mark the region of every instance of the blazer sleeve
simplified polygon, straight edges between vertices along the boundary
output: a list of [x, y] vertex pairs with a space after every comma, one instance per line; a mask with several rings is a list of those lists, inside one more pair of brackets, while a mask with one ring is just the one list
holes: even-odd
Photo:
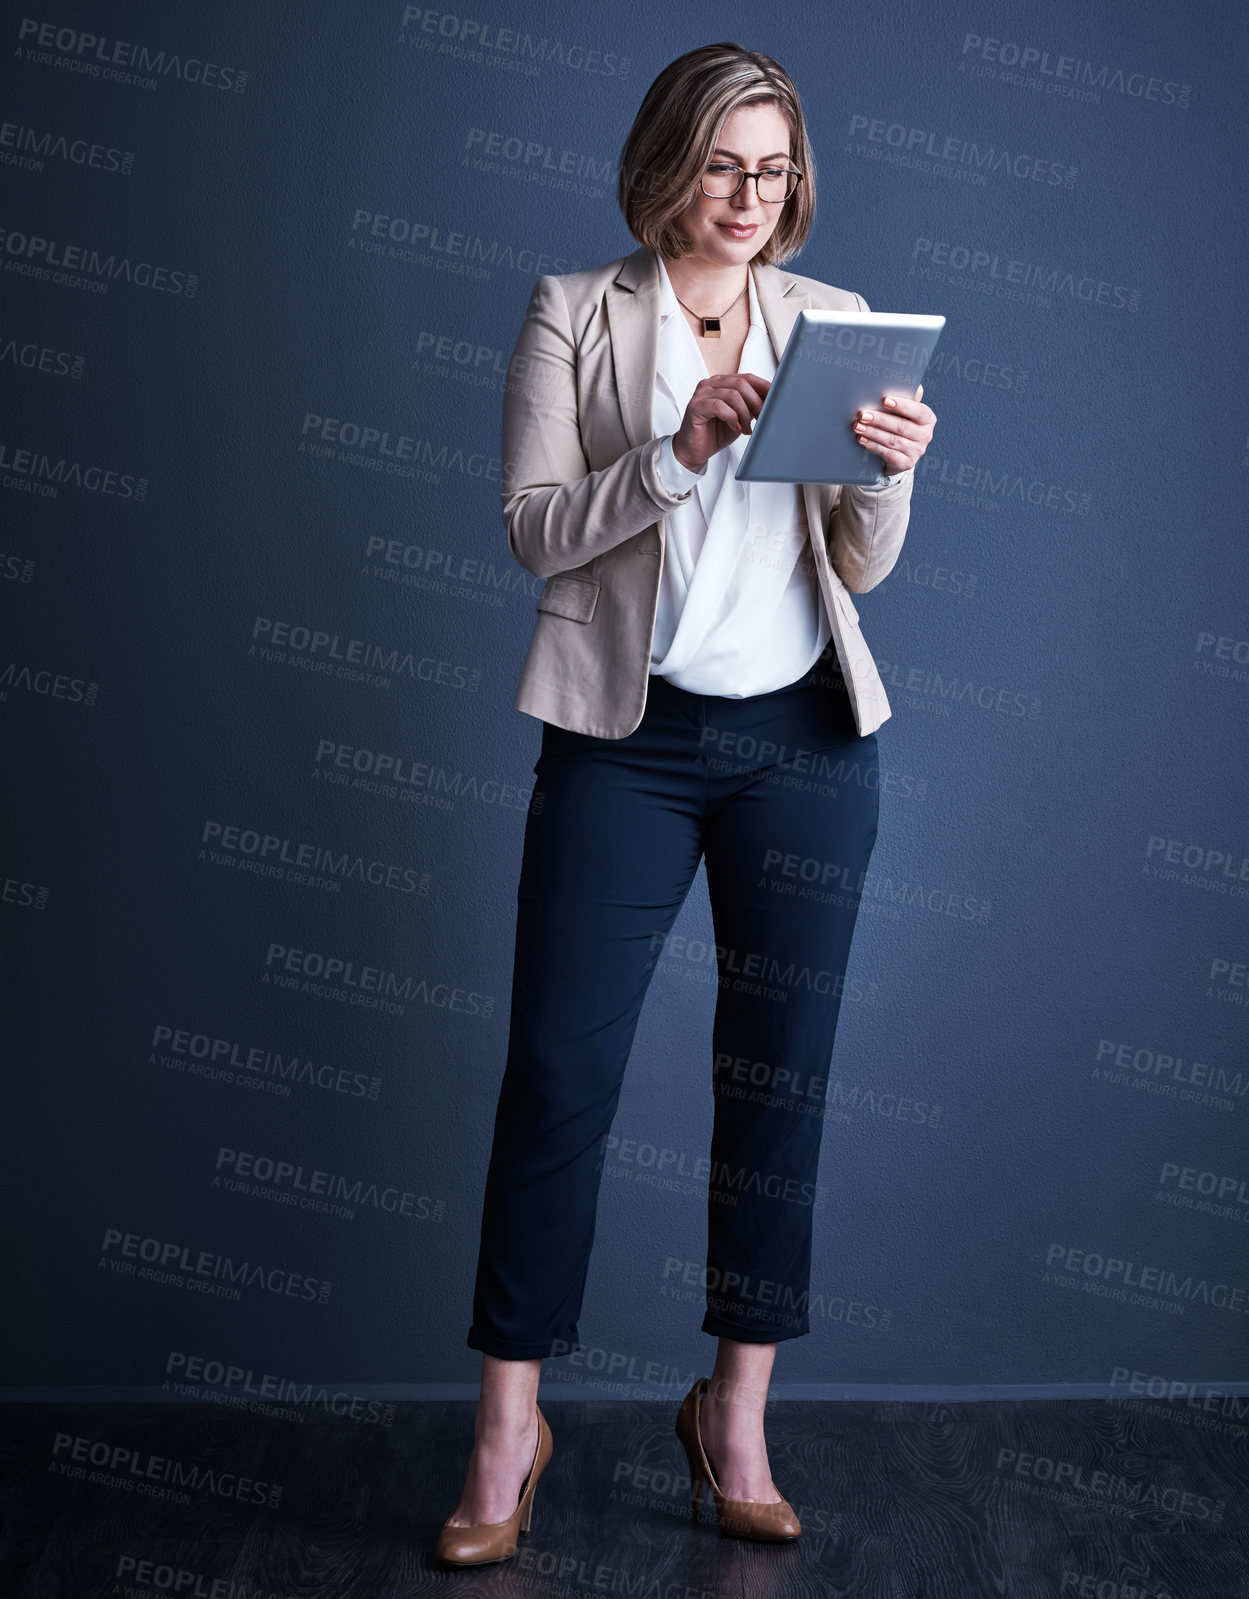
[[566, 299], [555, 275], [537, 278], [508, 369], [503, 404], [500, 506], [510, 552], [520, 565], [539, 577], [548, 577], [582, 565], [646, 529], [689, 496], [667, 491], [656, 470], [663, 439], [654, 437], [622, 454], [610, 466], [591, 472], [583, 449], [578, 412], [577, 355]]
[[[913, 468], [903, 472], [896, 483], [874, 489], [851, 484], [842, 485], [829, 519], [828, 544], [831, 564], [849, 590], [864, 593], [879, 584], [895, 566], [907, 532], [914, 477]], [[870, 310], [865, 300], [855, 293], [860, 309]]]

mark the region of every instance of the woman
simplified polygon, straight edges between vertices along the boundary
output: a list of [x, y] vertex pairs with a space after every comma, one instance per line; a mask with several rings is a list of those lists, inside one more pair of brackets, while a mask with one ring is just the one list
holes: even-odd
[[[619, 201], [640, 249], [603, 267], [537, 281], [517, 344], [504, 406], [502, 511], [512, 555], [546, 582], [515, 705], [544, 722], [522, 859], [508, 1057], [494, 1125], [469, 1346], [482, 1351], [481, 1395], [467, 1483], [437, 1542], [444, 1564], [471, 1565], [514, 1555], [552, 1441], [536, 1400], [542, 1358], [575, 1351], [606, 1139], [650, 972], [703, 857], [722, 966], [715, 1018], [706, 1331], [719, 1339], [714, 1372], [693, 1387], [676, 1417], [698, 1508], [710, 1483], [722, 1533], [791, 1540], [801, 1528], [770, 1477], [762, 1420], [777, 1342], [806, 1334], [811, 1203], [822, 1122], [818, 1088], [825, 1080], [862, 879], [877, 833], [876, 732], [889, 709], [847, 590], [870, 590], [894, 566], [906, 532], [914, 468], [936, 425], [921, 392], [860, 413], [852, 427], [888, 474], [881, 486], [738, 484], [733, 472], [801, 307], [867, 308], [860, 296], [779, 269], [807, 236], [814, 214], [814, 165], [794, 84], [772, 58], [721, 42], [674, 60], [650, 87], [623, 150]], [[749, 1090], [730, 1063], [751, 1064]]]

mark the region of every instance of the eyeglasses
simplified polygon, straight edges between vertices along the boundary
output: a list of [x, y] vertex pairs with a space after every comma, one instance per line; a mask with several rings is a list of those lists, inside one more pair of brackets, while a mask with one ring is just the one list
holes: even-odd
[[747, 177], [755, 178], [757, 197], [764, 203], [781, 203], [790, 197], [803, 177], [803, 173], [795, 169], [774, 167], [755, 172], [744, 171], [732, 163], [713, 163], [707, 167], [700, 181], [702, 192], [710, 198], [730, 198], [738, 192]]

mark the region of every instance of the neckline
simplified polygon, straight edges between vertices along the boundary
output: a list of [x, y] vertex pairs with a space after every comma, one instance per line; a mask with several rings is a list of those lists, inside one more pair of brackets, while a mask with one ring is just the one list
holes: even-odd
[[[746, 347], [756, 324], [762, 322], [761, 313], [757, 308], [757, 294], [752, 267], [748, 262], [747, 296], [749, 319], [748, 327], [735, 373], [740, 373]], [[678, 302], [673, 312], [685, 329], [689, 340], [705, 375], [710, 377], [710, 371], [704, 358], [698, 337], [687, 321]], [[675, 291], [661, 256], [656, 251], [656, 260], [664, 285], [675, 301]]]

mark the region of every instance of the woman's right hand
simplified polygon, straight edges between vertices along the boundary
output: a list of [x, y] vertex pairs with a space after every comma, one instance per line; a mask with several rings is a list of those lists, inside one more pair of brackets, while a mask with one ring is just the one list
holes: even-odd
[[673, 452], [679, 462], [692, 471], [701, 471], [710, 457], [752, 429], [771, 382], [755, 374], [715, 374], [699, 381], [688, 404], [680, 427], [673, 438]]

